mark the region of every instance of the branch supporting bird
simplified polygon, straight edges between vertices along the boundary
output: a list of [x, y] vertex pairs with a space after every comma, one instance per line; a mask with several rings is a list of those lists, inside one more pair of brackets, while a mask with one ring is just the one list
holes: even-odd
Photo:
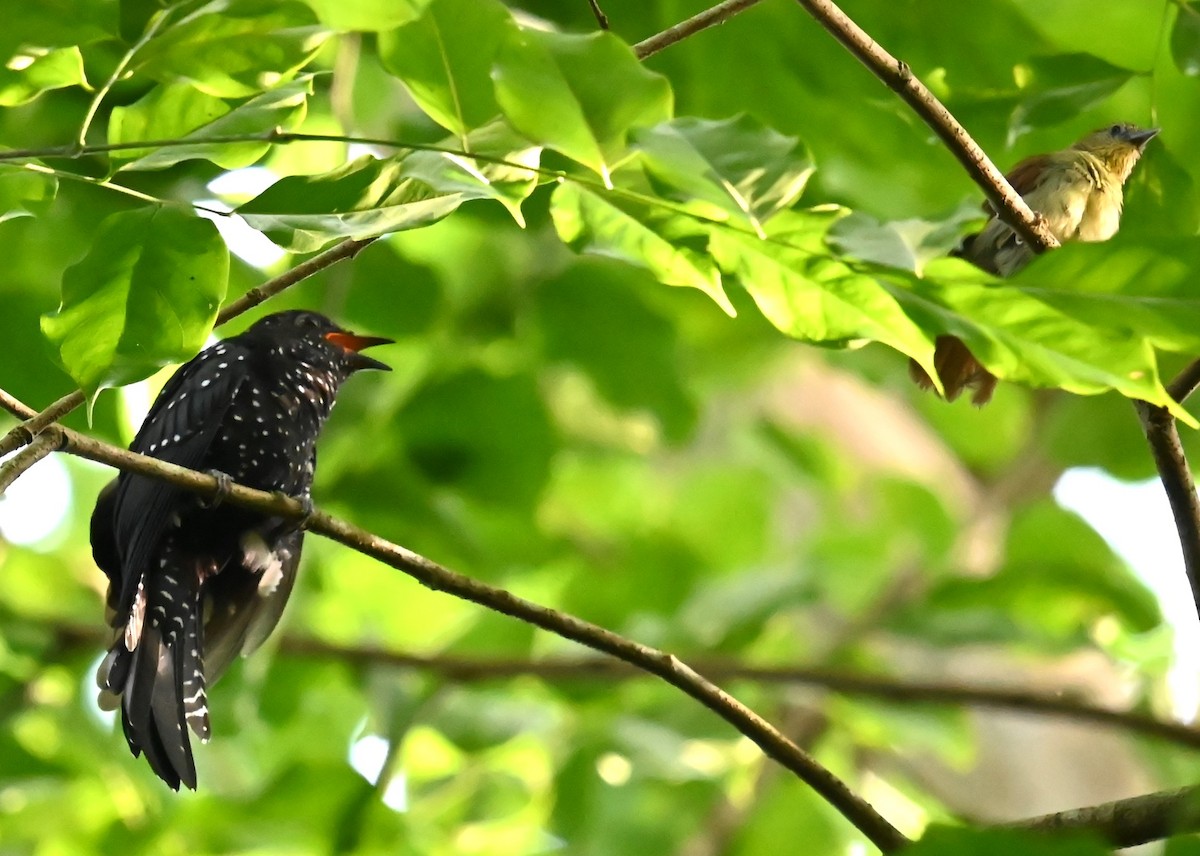
[[[1060, 244], [1070, 241], [1106, 241], [1118, 231], [1123, 205], [1123, 188], [1147, 143], [1159, 133], [1159, 129], [1144, 129], [1129, 123], [1118, 123], [1092, 132], [1068, 148], [1024, 159], [1006, 175], [1007, 180], [1049, 228]], [[1013, 276], [1032, 260], [1036, 252], [985, 202], [984, 211], [991, 216], [980, 232], [966, 238], [955, 253], [983, 270], [1001, 277]], [[972, 401], [979, 406], [989, 401], [998, 381], [956, 336], [943, 335], [936, 339], [934, 364], [947, 399], [952, 401], [967, 389], [972, 390]], [[922, 389], [933, 389], [933, 381], [920, 365], [910, 360], [910, 375]]]
[[[251, 652], [274, 630], [292, 589], [302, 549], [303, 530], [293, 522], [215, 501], [209, 503], [163, 481], [125, 471], [101, 491], [91, 519], [92, 556], [109, 581], [107, 604], [114, 638], [97, 674], [101, 707], [120, 710], [123, 733], [134, 756], [144, 755], [155, 773], [172, 788], [196, 788], [197, 776], [189, 731], [205, 743], [212, 735], [206, 690], [238, 655]], [[315, 443], [343, 382], [357, 370], [389, 368], [360, 351], [391, 340], [352, 334], [315, 312], [289, 311], [266, 316], [244, 333], [212, 346], [181, 367], [162, 390], [130, 448], [134, 451], [262, 490], [282, 492], [308, 504], [316, 466]]]

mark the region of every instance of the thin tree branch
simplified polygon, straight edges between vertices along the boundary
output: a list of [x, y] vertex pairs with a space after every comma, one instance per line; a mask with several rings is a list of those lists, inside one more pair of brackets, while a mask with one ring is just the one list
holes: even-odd
[[[946, 704], [996, 708], [1051, 715], [1098, 723], [1159, 738], [1200, 750], [1200, 730], [1178, 723], [1162, 721], [1143, 714], [1100, 707], [1070, 696], [1053, 696], [1012, 689], [963, 685], [950, 682], [901, 679], [875, 675], [855, 674], [824, 668], [753, 666], [730, 659], [692, 658], [696, 669], [715, 681], [743, 680], [763, 684], [796, 684], [820, 687], [848, 695], [859, 695], [903, 702]], [[520, 676], [533, 676], [547, 681], [628, 680], [645, 676], [643, 671], [607, 658], [551, 658], [536, 660], [513, 658], [475, 658], [441, 654], [425, 655], [398, 652], [375, 646], [342, 646], [316, 640], [288, 636], [280, 643], [280, 650], [289, 654], [332, 658], [338, 661], [424, 670], [458, 682], [502, 680]]]
[[22, 474], [43, 458], [47, 457], [51, 452], [56, 451], [54, 443], [56, 438], [45, 435], [40, 435], [34, 441], [11, 459], [0, 467], [0, 498], [2, 498], [8, 487]]
[[215, 324], [220, 326], [279, 293], [307, 278], [341, 261], [351, 259], [376, 240], [376, 236], [363, 239], [345, 239], [324, 252], [304, 261], [278, 276], [248, 291], [239, 298], [222, 308], [218, 314]]
[[1140, 401], [1133, 402], [1172, 511], [1182, 551], [1185, 571], [1193, 597], [1196, 613], [1200, 617], [1200, 501], [1178, 431], [1176, 420], [1166, 409]]
[[[222, 309], [216, 318], [216, 327], [223, 324], [297, 283], [340, 261], [353, 258], [377, 238], [343, 240], [324, 252], [304, 261], [285, 272], [252, 289]], [[49, 426], [82, 404], [85, 399], [84, 392], [77, 390], [61, 398], [15, 427], [0, 439], [0, 456], [4, 456], [28, 444]]]
[[756, 4], [762, 0], [726, 0], [696, 15], [634, 45], [633, 49], [637, 57], [643, 60], [680, 41], [698, 32], [723, 22]]
[[1186, 788], [1150, 794], [1003, 824], [1004, 827], [1046, 832], [1088, 831], [1099, 835], [1114, 847], [1125, 848], [1160, 840], [1180, 833], [1200, 831], [1200, 785]]
[[[832, 773], [757, 714], [671, 654], [635, 642], [569, 614], [551, 609], [452, 571], [416, 553], [318, 510], [310, 516], [296, 499], [235, 484], [223, 493], [224, 501], [284, 519], [306, 520], [307, 528], [411, 576], [425, 586], [503, 613], [624, 661], [672, 684], [726, 721], [817, 792], [884, 853], [897, 852], [910, 841]], [[216, 478], [110, 445], [54, 424], [44, 432], [55, 435], [64, 451], [128, 471], [163, 480], [210, 498], [220, 490]], [[0, 407], [26, 419], [34, 412], [0, 389]]]
[[598, 0], [588, 0], [589, 5], [597, 21], [599, 27], [603, 30], [610, 30], [610, 24], [606, 15], [600, 7]]
[[1180, 372], [1166, 387], [1171, 397], [1181, 404], [1200, 386], [1200, 359], [1193, 361]]
[[907, 64], [891, 55], [830, 0], [797, 0], [814, 18], [885, 84], [899, 95], [938, 136], [984, 193], [998, 215], [1015, 230], [1020, 237], [1038, 252], [1059, 246], [1046, 223], [1032, 211], [965, 129], [923, 83], [915, 77]]

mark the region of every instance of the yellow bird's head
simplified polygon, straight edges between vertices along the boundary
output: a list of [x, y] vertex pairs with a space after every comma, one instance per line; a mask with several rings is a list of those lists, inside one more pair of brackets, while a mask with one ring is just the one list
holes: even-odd
[[1072, 148], [1091, 154], [1100, 160], [1110, 172], [1122, 183], [1127, 179], [1147, 143], [1160, 132], [1158, 128], [1144, 129], [1130, 123], [1118, 123], [1092, 132], [1076, 143]]

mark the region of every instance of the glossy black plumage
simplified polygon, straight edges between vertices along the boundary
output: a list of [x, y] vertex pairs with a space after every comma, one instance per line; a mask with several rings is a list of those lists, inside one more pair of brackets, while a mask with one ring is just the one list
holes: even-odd
[[[154, 772], [173, 788], [197, 786], [189, 729], [204, 742], [211, 734], [205, 689], [238, 654], [251, 652], [273, 630], [292, 588], [304, 534], [285, 521], [224, 504], [213, 506], [163, 481], [124, 472], [101, 492], [91, 519], [92, 555], [109, 580], [108, 607], [116, 637], [98, 672], [102, 706], [120, 708], [124, 734], [134, 756], [144, 753]], [[160, 393], [130, 449], [189, 468], [224, 473], [239, 483], [308, 500], [316, 462], [315, 442], [342, 382], [357, 369], [388, 367], [357, 351], [389, 340], [354, 336], [315, 312], [289, 311], [266, 316], [244, 333], [209, 348], [180, 368]]]

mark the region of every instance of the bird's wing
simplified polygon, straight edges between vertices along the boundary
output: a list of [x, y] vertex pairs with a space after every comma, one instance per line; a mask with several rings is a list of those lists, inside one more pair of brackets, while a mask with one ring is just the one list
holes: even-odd
[[[1020, 196], [1024, 197], [1035, 189], [1042, 179], [1051, 160], [1050, 155], [1042, 154], [1026, 158], [1013, 167], [1005, 176], [1006, 180]], [[990, 216], [995, 216], [995, 210], [989, 201], [984, 201], [983, 206], [984, 212]]]
[[[198, 355], [174, 375], [157, 399], [130, 449], [189, 469], [201, 466], [220, 428], [225, 414], [248, 373], [249, 353], [234, 340], [228, 340]], [[120, 545], [120, 595], [110, 603], [121, 617], [132, 604], [137, 584], [169, 524], [171, 516], [177, 513], [187, 492], [164, 481], [129, 473], [121, 474], [113, 499], [99, 502], [93, 518], [93, 543]], [[113, 538], [97, 533], [96, 515], [112, 515]], [[102, 546], [99, 558], [111, 563], [107, 546]], [[111, 581], [115, 576], [102, 564]]]

